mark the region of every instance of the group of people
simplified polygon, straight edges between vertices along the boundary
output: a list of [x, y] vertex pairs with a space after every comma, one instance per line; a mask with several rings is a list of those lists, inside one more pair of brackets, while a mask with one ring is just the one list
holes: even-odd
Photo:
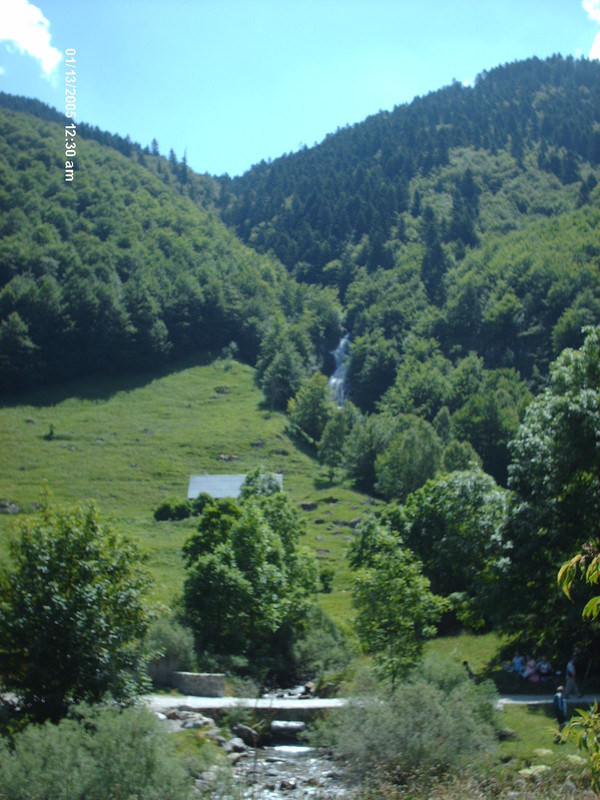
[[[560, 743], [564, 742], [561, 732], [568, 719], [567, 698], [571, 696], [582, 697], [576, 678], [575, 656], [571, 656], [567, 664], [565, 672], [566, 681], [564, 686], [559, 684], [553, 698], [553, 708], [555, 717], [558, 723], [558, 732], [555, 738], [555, 742]], [[561, 675], [561, 671], [554, 671], [548, 658], [544, 654], [538, 662], [531, 656], [522, 656], [519, 651], [516, 651], [512, 661], [505, 665], [505, 669], [533, 682], [544, 682]]]
[[514, 655], [512, 661], [506, 665], [506, 670], [515, 674], [534, 683], [543, 682], [551, 680], [556, 674], [548, 658], [544, 653], [538, 661], [531, 655], [524, 656], [517, 650]]
[[[544, 653], [538, 661], [531, 655], [522, 656], [519, 651], [515, 651], [512, 661], [505, 665], [506, 670], [515, 674], [534, 683], [551, 681], [561, 674], [562, 672], [554, 670], [548, 658]], [[565, 698], [570, 695], [581, 696], [576, 680], [576, 676], [575, 657], [573, 655], [569, 660], [565, 671], [566, 679], [566, 686], [564, 690]]]

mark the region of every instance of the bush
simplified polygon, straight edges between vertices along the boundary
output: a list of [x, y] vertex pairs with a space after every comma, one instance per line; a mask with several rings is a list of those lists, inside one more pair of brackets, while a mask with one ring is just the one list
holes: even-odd
[[191, 501], [191, 512], [192, 516], [200, 516], [203, 512], [206, 505], [214, 503], [213, 498], [207, 493], [201, 492], [196, 498]]
[[35, 798], [59, 798], [63, 800], [106, 800], [110, 798], [143, 798], [147, 800], [186, 800], [191, 782], [172, 748], [172, 739], [161, 729], [158, 721], [148, 710], [137, 708], [98, 707], [94, 708], [79, 706], [70, 717], [57, 724], [31, 725], [15, 737], [14, 751], [0, 740], [0, 800], [31, 800]]
[[349, 638], [329, 617], [319, 606], [314, 605], [308, 610], [304, 633], [293, 645], [292, 652], [296, 674], [301, 680], [320, 676], [327, 672], [343, 670], [356, 654], [356, 648], [352, 646]]
[[368, 677], [367, 686], [345, 707], [334, 715], [319, 733], [322, 740], [328, 736], [337, 754], [344, 758], [358, 780], [377, 783], [388, 781], [400, 782], [417, 773], [439, 774], [456, 772], [492, 747], [494, 742], [493, 691], [486, 685], [477, 686], [469, 680], [459, 666], [451, 662], [423, 663], [412, 677], [393, 691], [375, 683], [372, 675]]
[[335, 576], [335, 573], [333, 569], [328, 567], [322, 568], [319, 573], [319, 577], [321, 584], [321, 591], [324, 593], [331, 593], [333, 588], [333, 580]]
[[149, 673], [154, 683], [160, 686], [171, 686], [172, 672], [177, 671], [192, 671], [195, 665], [194, 639], [191, 631], [173, 618], [161, 618], [153, 622], [149, 629], [147, 637], [147, 647], [152, 659], [149, 666]]
[[188, 518], [192, 515], [192, 504], [187, 499], [183, 500], [179, 498], [170, 498], [165, 500], [154, 510], [154, 517], [156, 521], [176, 521]]

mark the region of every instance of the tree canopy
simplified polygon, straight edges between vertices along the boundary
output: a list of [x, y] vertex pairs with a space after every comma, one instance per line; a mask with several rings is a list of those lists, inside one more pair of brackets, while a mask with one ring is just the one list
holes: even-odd
[[425, 640], [436, 633], [436, 625], [444, 607], [443, 600], [431, 592], [429, 580], [423, 575], [421, 562], [390, 530], [372, 518], [367, 518], [357, 527], [350, 553], [350, 563], [356, 571], [353, 583], [353, 600], [357, 613], [355, 623], [358, 634], [366, 652], [372, 654], [382, 673], [394, 685], [401, 673], [411, 671], [421, 655]]
[[240, 241], [219, 219], [212, 203], [218, 190], [214, 180], [188, 172], [186, 182], [182, 184], [180, 164], [149, 153], [140, 161], [140, 148], [81, 124], [77, 177], [70, 185], [60, 180], [61, 163], [52, 144], [60, 135], [60, 117], [41, 113], [38, 105], [0, 94], [0, 207], [3, 215], [0, 227], [0, 382], [3, 392], [83, 376], [152, 368], [192, 354], [215, 353], [235, 341], [240, 359], [255, 364], [263, 338], [275, 314], [284, 317], [302, 342], [295, 367], [301, 377], [308, 361], [319, 365], [338, 339], [340, 310], [334, 291], [298, 285], [272, 256], [259, 255]]
[[200, 659], [219, 658], [226, 661], [231, 657], [255, 670], [265, 668], [277, 671], [287, 659], [288, 669], [295, 629], [305, 613], [307, 600], [316, 588], [316, 569], [313, 558], [300, 547], [299, 539], [303, 530], [302, 523], [297, 511], [276, 483], [269, 489], [267, 483], [255, 474], [249, 476], [239, 501], [218, 500], [205, 503], [196, 534], [191, 536], [183, 548], [188, 570], [184, 585], [184, 602], [186, 615], [195, 633]]
[[[599, 643], [593, 628], [584, 626], [581, 620], [581, 609], [590, 596], [581, 586], [574, 596], [577, 602], [571, 607], [556, 587], [556, 567], [587, 541], [598, 541], [600, 534], [600, 327], [586, 328], [584, 344], [578, 349], [566, 349], [551, 366], [549, 386], [531, 403], [511, 448], [512, 462], [509, 471], [509, 487], [512, 492], [509, 535], [513, 542], [512, 589], [508, 595], [519, 599], [511, 607], [510, 628], [534, 639], [542, 639], [558, 649], [576, 641], [597, 657], [600, 653]], [[554, 620], [552, 626], [538, 625], [541, 618]]]
[[505, 537], [507, 506], [507, 492], [497, 485], [492, 477], [477, 469], [442, 474], [429, 480], [420, 488], [408, 496], [400, 514], [390, 513], [390, 522], [398, 527], [404, 541], [422, 560], [424, 573], [430, 579], [433, 591], [453, 600], [453, 607], [460, 621], [469, 627], [474, 628], [499, 622], [498, 602], [503, 577], [510, 564], [511, 548]]
[[60, 717], [71, 702], [96, 702], [109, 694], [118, 700], [132, 699], [144, 675], [142, 642], [149, 620], [145, 599], [149, 578], [137, 546], [102, 522], [94, 506], [70, 508], [55, 507], [46, 502], [38, 515], [20, 523], [18, 536], [10, 542], [10, 560], [1, 567], [0, 575], [0, 674], [6, 687], [17, 694], [24, 706], [40, 717]]

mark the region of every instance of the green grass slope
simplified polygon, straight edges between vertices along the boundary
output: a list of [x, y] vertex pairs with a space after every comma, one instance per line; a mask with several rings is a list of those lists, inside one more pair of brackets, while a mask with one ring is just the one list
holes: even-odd
[[259, 466], [284, 473], [284, 488], [299, 506], [310, 504], [303, 512], [307, 525], [306, 544], [314, 549], [321, 565], [335, 569], [334, 592], [319, 597], [338, 620], [349, 617], [348, 570], [343, 556], [351, 535], [351, 522], [371, 509], [372, 500], [334, 482], [331, 486], [315, 459], [298, 447], [286, 431], [286, 416], [265, 410], [251, 367], [232, 361], [218, 360], [202, 365], [182, 364], [176, 371], [68, 383], [58, 388], [26, 392], [0, 404], [0, 500], [9, 500], [20, 507], [20, 516], [0, 515], [0, 552], [4, 554], [8, 537], [22, 515], [33, 513], [46, 483], [55, 502], [68, 504], [95, 500], [104, 519], [138, 540], [149, 556], [149, 564], [156, 580], [154, 599], [171, 604], [181, 591], [184, 571], [180, 548], [197, 523], [192, 519], [179, 522], [155, 522], [152, 512], [165, 497], [186, 497], [189, 475], [205, 473], [243, 473]]

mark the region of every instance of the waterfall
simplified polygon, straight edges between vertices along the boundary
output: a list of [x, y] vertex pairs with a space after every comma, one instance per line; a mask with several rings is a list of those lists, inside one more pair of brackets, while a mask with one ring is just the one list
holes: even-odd
[[350, 337], [347, 333], [340, 341], [333, 354], [335, 365], [334, 371], [330, 377], [328, 382], [333, 394], [336, 403], [338, 407], [342, 405], [346, 395], [345, 388], [346, 360], [350, 343]]

